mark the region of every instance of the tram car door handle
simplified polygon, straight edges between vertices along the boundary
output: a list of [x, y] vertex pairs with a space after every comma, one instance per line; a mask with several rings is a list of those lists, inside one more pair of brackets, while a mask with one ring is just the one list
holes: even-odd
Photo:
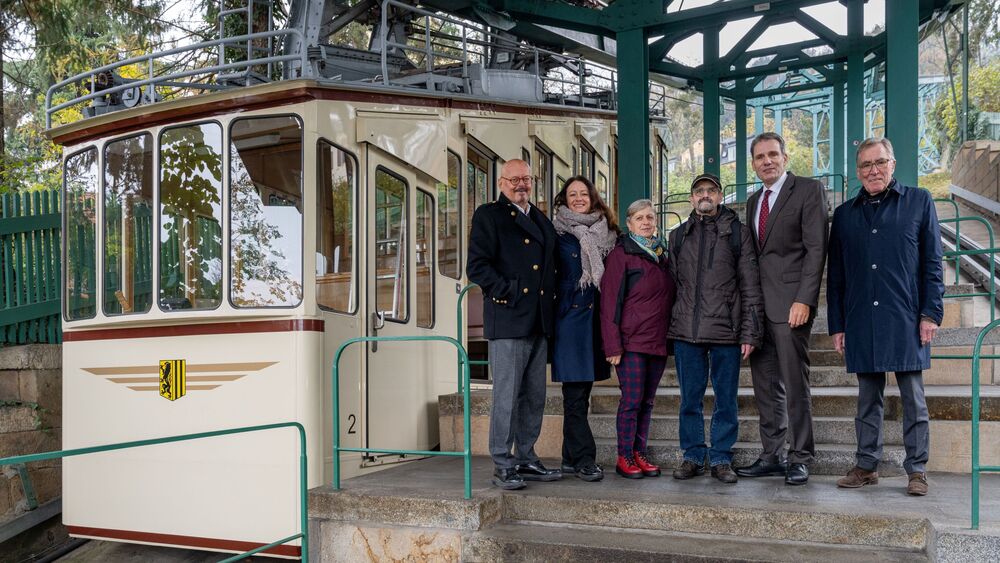
[[[377, 332], [385, 327], [385, 313], [382, 311], [372, 311], [371, 316], [372, 336], [378, 336]], [[374, 341], [371, 348], [373, 353], [377, 352], [378, 342]]]

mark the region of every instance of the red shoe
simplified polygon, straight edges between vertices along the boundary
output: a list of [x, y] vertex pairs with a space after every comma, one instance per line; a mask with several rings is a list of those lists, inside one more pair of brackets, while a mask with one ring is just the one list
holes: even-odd
[[630, 479], [639, 479], [643, 478], [643, 471], [636, 465], [635, 461], [631, 458], [619, 455], [617, 460], [616, 469], [616, 473], [621, 476]]
[[651, 477], [660, 476], [661, 472], [659, 467], [650, 463], [645, 454], [637, 451], [634, 454], [634, 461], [641, 471], [644, 476]]

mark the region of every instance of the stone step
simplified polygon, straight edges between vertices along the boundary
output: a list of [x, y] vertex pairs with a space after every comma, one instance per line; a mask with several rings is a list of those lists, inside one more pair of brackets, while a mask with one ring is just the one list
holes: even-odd
[[[931, 420], [971, 420], [970, 389], [965, 386], [942, 385], [925, 387], [925, 395]], [[825, 387], [811, 389], [813, 417], [853, 417], [856, 413], [857, 387]], [[591, 414], [612, 414], [617, 412], [620, 395], [619, 389], [602, 387], [593, 389], [591, 405]], [[980, 403], [980, 421], [1000, 421], [1000, 386], [984, 386]], [[680, 401], [680, 388], [660, 387], [657, 392], [654, 414], [675, 415], [679, 413]], [[884, 414], [885, 420], [902, 420], [902, 404], [897, 387], [886, 387]], [[738, 407], [740, 415], [757, 416], [757, 408], [752, 389], [740, 388], [738, 392]], [[714, 400], [712, 390], [708, 389], [704, 402], [705, 413], [713, 412]], [[559, 397], [559, 409], [551, 414], [561, 414], [561, 397]], [[550, 413], [548, 404], [552, 398], [551, 393], [547, 401], [546, 413]]]
[[[847, 373], [843, 367], [837, 366], [813, 366], [810, 370], [810, 383], [812, 387], [848, 386], [857, 385], [857, 375]], [[665, 369], [660, 382], [660, 387], [679, 387], [677, 370], [674, 366]], [[748, 388], [753, 387], [751, 369], [742, 365], [740, 372], [739, 386]], [[617, 377], [613, 372], [611, 378], [597, 383], [594, 385], [617, 387], [618, 383]]]
[[[667, 477], [630, 480], [616, 476], [611, 468], [602, 482], [588, 483], [572, 477], [549, 483], [530, 483], [521, 491], [500, 491], [490, 483], [495, 466], [487, 455], [471, 459], [472, 499], [462, 499], [463, 460], [449, 457], [437, 457], [388, 466], [379, 471], [344, 480], [342, 490], [333, 490], [329, 484], [309, 490], [310, 558], [315, 561], [429, 561], [622, 561], [927, 561], [935, 553], [939, 561], [996, 561], [1000, 541], [995, 524], [1000, 513], [1000, 475], [983, 475], [981, 499], [984, 530], [968, 531], [970, 476], [951, 473], [931, 473], [929, 495], [918, 498], [905, 496], [906, 476], [886, 477], [878, 485], [852, 490], [835, 488], [837, 477], [814, 474], [807, 486], [789, 487], [779, 478], [741, 479], [736, 485], [725, 485], [709, 477], [680, 481]], [[558, 465], [558, 459], [545, 458], [547, 465]]]
[[[809, 354], [811, 366], [815, 367], [820, 366], [840, 366], [843, 370], [844, 363], [844, 359], [842, 355], [832, 349], [832, 340], [827, 349], [817, 348], [811, 348]], [[667, 358], [667, 368], [675, 368], [675, 357], [672, 355]], [[748, 362], [744, 362], [744, 366], [749, 366]]]
[[510, 561], [547, 563], [553, 561], [612, 561], [692, 563], [709, 561], [721, 563], [752, 562], [790, 562], [832, 560], [850, 563], [928, 561], [927, 553], [917, 550], [863, 546], [848, 546], [754, 538], [724, 538], [717, 535], [638, 530], [591, 526], [566, 525], [554, 526], [545, 522], [506, 522], [472, 535], [463, 545], [463, 561], [502, 562]]
[[[613, 476], [613, 483], [619, 490], [615, 493], [592, 492], [590, 498], [522, 493], [505, 495], [504, 519], [506, 523], [527, 521], [580, 526], [621, 528], [636, 531], [691, 534], [710, 534], [717, 540], [761, 540], [794, 543], [816, 543], [830, 546], [866, 546], [924, 552], [933, 538], [930, 523], [921, 515], [888, 512], [862, 515], [861, 511], [825, 511], [816, 507], [804, 512], [793, 503], [778, 499], [764, 500], [764, 507], [748, 502], [731, 502], [746, 493], [735, 489], [749, 486], [741, 482], [734, 486], [705, 481], [704, 487], [695, 481], [656, 483], [665, 479], [628, 480]], [[663, 487], [692, 491], [686, 494], [666, 493], [661, 496], [652, 494]], [[780, 485], [793, 497], [801, 488]], [[832, 495], [845, 492], [834, 489], [826, 492]]]
[[[931, 421], [971, 421], [970, 391], [968, 386], [948, 385], [926, 386], [926, 398]], [[814, 417], [853, 417], [856, 413], [857, 387], [820, 387], [811, 390]], [[599, 386], [593, 389], [591, 400], [591, 415], [616, 414], [621, 392], [616, 388]], [[984, 422], [1000, 421], [1000, 386], [982, 386], [980, 401], [980, 419]], [[654, 411], [656, 415], [678, 415], [680, 401], [679, 388], [663, 387], [658, 389]], [[490, 390], [472, 390], [470, 412], [474, 416], [490, 416], [492, 396]], [[886, 389], [884, 416], [886, 420], [902, 420], [902, 407], [898, 389], [889, 385]], [[462, 395], [457, 393], [439, 396], [439, 415], [444, 416], [462, 416]], [[563, 403], [560, 389], [557, 385], [548, 387], [544, 415], [563, 415]], [[752, 389], [740, 388], [738, 392], [739, 415], [757, 417], [757, 411]], [[710, 387], [704, 401], [704, 412], [712, 413], [714, 397]]]
[[[813, 417], [814, 439], [817, 444], [839, 444], [852, 445], [856, 443], [855, 424], [853, 417]], [[679, 440], [679, 420], [677, 416], [657, 416], [652, 417], [649, 433], [651, 439]], [[592, 431], [596, 438], [616, 438], [616, 416], [612, 414], [590, 415], [589, 420]], [[758, 418], [754, 416], [739, 416], [738, 442], [756, 442], [759, 438]], [[888, 446], [902, 446], [902, 424], [891, 422], [883, 426], [884, 443]], [[706, 440], [710, 440], [710, 430], [711, 416], [707, 415], [704, 425]]]
[[[810, 466], [810, 473], [818, 475], [845, 475], [855, 464], [856, 447], [851, 444], [825, 444], [817, 443], [815, 459]], [[663, 467], [663, 476], [669, 478], [670, 472], [683, 462], [683, 453], [677, 440], [659, 439], [647, 441], [647, 453], [651, 462]], [[889, 477], [906, 474], [903, 468], [905, 452], [902, 446], [887, 446], [883, 450], [883, 455], [878, 470], [881, 476]], [[750, 465], [760, 456], [762, 449], [758, 440], [750, 442], [737, 442], [733, 448], [733, 466]], [[617, 441], [613, 438], [595, 438], [597, 449], [597, 462], [605, 466], [605, 470], [613, 473], [617, 457]]]

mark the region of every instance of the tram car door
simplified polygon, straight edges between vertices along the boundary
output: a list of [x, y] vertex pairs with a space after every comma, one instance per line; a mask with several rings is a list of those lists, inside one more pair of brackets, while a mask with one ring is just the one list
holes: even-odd
[[[374, 146], [366, 144], [365, 226], [367, 235], [367, 266], [364, 270], [366, 293], [366, 331], [369, 336], [428, 336], [440, 333], [435, 328], [435, 312], [435, 277], [435, 179]], [[455, 352], [445, 344], [434, 342], [370, 342], [367, 348], [366, 380], [364, 386], [365, 440], [370, 448], [386, 449], [429, 450], [439, 445], [437, 410], [438, 394], [455, 390], [454, 363], [444, 364], [445, 357], [454, 360]], [[393, 460], [398, 456], [383, 456], [368, 463], [380, 463]]]

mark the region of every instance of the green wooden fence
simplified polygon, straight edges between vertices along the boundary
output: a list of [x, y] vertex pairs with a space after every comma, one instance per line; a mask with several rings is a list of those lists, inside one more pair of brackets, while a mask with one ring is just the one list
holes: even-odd
[[61, 343], [60, 310], [60, 229], [61, 221], [59, 192], [52, 191], [0, 195], [0, 345], [31, 343]]

